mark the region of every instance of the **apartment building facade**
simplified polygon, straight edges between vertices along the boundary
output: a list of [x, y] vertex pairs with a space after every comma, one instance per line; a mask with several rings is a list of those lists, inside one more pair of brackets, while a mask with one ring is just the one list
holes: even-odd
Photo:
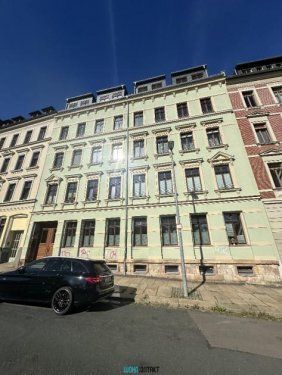
[[[282, 57], [249, 62], [236, 65], [234, 75], [227, 79], [228, 90], [233, 108], [248, 156], [256, 181], [260, 195], [265, 206], [280, 257], [280, 263], [282, 259]], [[280, 267], [281, 274], [282, 276], [282, 267]]]
[[30, 113], [30, 118], [26, 119], [20, 116], [1, 122], [0, 127], [0, 248], [1, 252], [0, 258], [1, 262], [14, 261], [21, 258], [21, 253], [30, 219], [31, 213], [33, 209], [44, 163], [47, 154], [48, 144], [50, 140], [53, 126], [53, 119], [55, 111], [53, 107], [49, 107], [36, 111]]
[[[134, 94], [128, 95], [124, 85], [105, 90], [97, 91], [96, 96], [88, 94], [68, 99], [66, 109], [56, 114], [52, 137], [23, 251], [22, 259], [28, 261], [47, 255], [75, 256], [106, 259], [113, 272], [168, 277], [181, 277], [180, 257], [177, 230], [182, 230], [186, 271], [190, 280], [201, 280], [205, 277], [213, 280], [266, 282], [279, 280], [278, 255], [269, 224], [246, 153], [231, 105], [226, 86], [226, 76], [222, 74], [208, 77], [206, 65], [172, 73], [170, 85], [166, 85], [166, 76], [161, 76], [134, 82]], [[173, 182], [173, 167], [176, 177], [181, 223], [177, 229]], [[168, 145], [169, 140], [174, 142], [173, 163]]]

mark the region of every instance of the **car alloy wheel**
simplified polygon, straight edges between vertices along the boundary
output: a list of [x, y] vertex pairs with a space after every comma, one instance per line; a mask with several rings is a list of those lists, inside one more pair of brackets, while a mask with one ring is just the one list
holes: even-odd
[[54, 312], [58, 315], [63, 315], [65, 314], [71, 309], [73, 300], [73, 295], [70, 287], [61, 287], [53, 294], [51, 305]]

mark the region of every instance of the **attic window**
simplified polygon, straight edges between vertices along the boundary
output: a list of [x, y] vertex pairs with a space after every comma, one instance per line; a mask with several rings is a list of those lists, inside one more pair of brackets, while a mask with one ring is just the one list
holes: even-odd
[[117, 272], [118, 270], [117, 264], [107, 264], [107, 265], [110, 269], [112, 272]]
[[157, 89], [162, 88], [162, 82], [160, 82], [152, 84], [152, 90], [156, 90]]
[[178, 265], [165, 265], [165, 273], [179, 273], [179, 269]]
[[237, 266], [237, 269], [238, 275], [243, 276], [253, 276], [254, 274], [253, 270], [253, 266]]
[[81, 102], [81, 106], [84, 106], [89, 104], [89, 99], [85, 99], [87, 100], [82, 100]]
[[213, 275], [215, 273], [214, 270], [214, 266], [199, 266], [199, 271], [201, 275]]
[[143, 264], [135, 264], [134, 267], [134, 272], [137, 273], [142, 273], [147, 271], [147, 266]]
[[195, 80], [203, 78], [203, 73], [196, 73], [191, 75], [192, 80]]
[[148, 91], [148, 87], [146, 86], [142, 86], [138, 88], [138, 93], [147, 92]]
[[77, 102], [72, 102], [74, 103], [69, 103], [68, 109], [69, 107], [69, 109], [76, 108], [78, 104]]
[[184, 76], [176, 78], [175, 83], [176, 81], [176, 84], [186, 83], [187, 81], [187, 76]]

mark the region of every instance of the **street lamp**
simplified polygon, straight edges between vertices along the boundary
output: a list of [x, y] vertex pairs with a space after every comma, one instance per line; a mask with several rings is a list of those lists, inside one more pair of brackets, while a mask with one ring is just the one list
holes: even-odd
[[176, 224], [178, 240], [179, 245], [181, 262], [182, 276], [183, 289], [184, 293], [184, 297], [188, 298], [188, 290], [185, 263], [183, 246], [182, 233], [182, 226], [180, 220], [179, 209], [178, 200], [178, 196], [176, 183], [175, 172], [173, 156], [174, 141], [168, 141], [168, 147], [170, 151], [171, 163], [172, 169], [172, 173], [173, 187], [174, 195], [176, 210]]

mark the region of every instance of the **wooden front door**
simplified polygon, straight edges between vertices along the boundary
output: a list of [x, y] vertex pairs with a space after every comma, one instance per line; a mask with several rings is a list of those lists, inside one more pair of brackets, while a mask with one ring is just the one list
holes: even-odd
[[39, 243], [37, 255], [36, 259], [38, 259], [43, 258], [43, 257], [52, 255], [54, 241], [56, 232], [56, 228], [42, 228], [41, 231], [40, 243]]

